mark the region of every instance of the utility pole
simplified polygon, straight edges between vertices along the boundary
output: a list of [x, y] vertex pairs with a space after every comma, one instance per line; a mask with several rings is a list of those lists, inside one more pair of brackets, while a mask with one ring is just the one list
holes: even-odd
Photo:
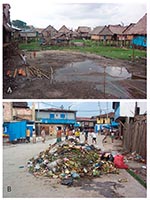
[[36, 103], [32, 102], [32, 121], [36, 122], [35, 121], [35, 104]]
[[39, 101], [38, 104], [38, 110], [37, 114], [38, 126], [38, 137], [40, 134], [40, 129], [39, 116]]
[[101, 116], [101, 109], [100, 102], [98, 102], [99, 112]]
[[107, 105], [107, 124], [108, 122], [108, 102], [106, 103]]

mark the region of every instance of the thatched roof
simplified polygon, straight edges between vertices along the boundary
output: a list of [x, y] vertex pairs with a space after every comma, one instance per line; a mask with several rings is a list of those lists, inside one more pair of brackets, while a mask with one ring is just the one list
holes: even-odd
[[97, 27], [96, 27], [93, 29], [94, 30], [89, 33], [92, 35], [113, 35], [113, 33], [109, 30], [107, 26], [99, 26]]
[[96, 27], [93, 29], [94, 30], [90, 32], [90, 35], [99, 35], [99, 34], [104, 28], [104, 26], [99, 26], [97, 27]]
[[131, 28], [127, 33], [126, 31], [127, 34], [140, 35], [146, 35], [147, 33], [147, 14], [146, 14]]
[[67, 33], [71, 31], [64, 25], [57, 31], [60, 33]]
[[126, 27], [123, 32], [123, 34], [126, 34], [124, 35], [128, 34], [128, 32], [135, 24], [136, 23], [132, 23]]
[[76, 31], [72, 31], [72, 36], [74, 37], [78, 37], [79, 35], [80, 34]]
[[43, 33], [41, 32], [45, 29], [41, 28], [35, 28], [34, 30], [39, 33]]
[[126, 27], [122, 26], [120, 24], [118, 25], [108, 25], [109, 30], [114, 34], [120, 34], [118, 35], [122, 34], [122, 33]]
[[58, 32], [53, 26], [49, 25], [49, 26], [44, 29], [43, 29], [41, 33], [45, 32], [49, 33], [49, 35], [53, 36], [54, 35]]
[[79, 26], [77, 30], [77, 32], [82, 33], [89, 33], [91, 30], [91, 28], [86, 26]]

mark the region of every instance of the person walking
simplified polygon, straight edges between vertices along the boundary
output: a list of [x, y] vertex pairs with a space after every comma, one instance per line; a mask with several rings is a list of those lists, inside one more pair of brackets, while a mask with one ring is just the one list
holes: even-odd
[[69, 132], [69, 127], [66, 127], [65, 132], [65, 140], [68, 140]]
[[30, 143], [30, 130], [31, 129], [27, 128], [26, 133], [26, 142], [29, 143]]
[[61, 136], [62, 138], [62, 132], [61, 127], [58, 127], [57, 134], [57, 141], [56, 142], [58, 143], [62, 141]]
[[85, 139], [84, 143], [87, 144], [88, 142], [88, 128], [85, 128], [84, 133]]
[[110, 135], [112, 143], [114, 142], [115, 134], [114, 130], [112, 129], [110, 133]]
[[92, 139], [92, 143], [95, 143], [96, 145], [97, 141], [96, 133], [94, 131], [91, 133]]
[[32, 142], [35, 143], [36, 143], [36, 136], [35, 129], [33, 129], [32, 140], [33, 138]]
[[108, 135], [108, 132], [105, 128], [103, 131], [105, 136], [104, 137], [102, 141], [103, 143], [106, 142], [106, 139]]
[[41, 132], [42, 142], [45, 143], [46, 138], [45, 127], [43, 127]]
[[78, 128], [75, 132], [75, 138], [78, 140], [80, 140], [80, 130]]

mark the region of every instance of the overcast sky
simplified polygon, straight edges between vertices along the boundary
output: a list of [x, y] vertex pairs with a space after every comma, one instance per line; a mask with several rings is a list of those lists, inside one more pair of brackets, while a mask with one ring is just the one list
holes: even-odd
[[[113, 111], [112, 107], [112, 103], [110, 102], [103, 102], [93, 101], [89, 102], [85, 101], [66, 101], [68, 102], [60, 101], [54, 101], [50, 102], [43, 102], [35, 103], [36, 108], [37, 110], [39, 105], [39, 109], [46, 108], [60, 108], [63, 104], [64, 109], [76, 110], [77, 112], [77, 116], [80, 117], [88, 117], [95, 116], [100, 114], [100, 110], [101, 110], [101, 114], [104, 114]], [[33, 103], [28, 103], [31, 108], [32, 104]]]
[[[53, 1], [47, 0], [38, 1], [32, 0], [20, 1], [22, 0], [7, 0], [7, 3], [10, 3], [11, 7], [10, 13], [11, 15], [11, 20], [15, 20], [17, 19], [21, 20], [25, 22], [29, 25], [33, 25], [39, 28], [45, 28], [49, 25], [51, 25], [58, 29], [63, 25], [65, 25], [69, 28], [77, 29], [78, 26], [88, 26], [93, 27], [102, 25], [115, 24], [119, 24], [124, 23], [125, 26], [131, 23], [135, 23], [147, 12], [146, 7], [146, 1], [142, 0], [137, 3], [133, 0], [129, 1], [128, 0], [119, 2], [126, 2], [128, 3], [115, 3], [112, 1], [114, 3], [57, 3], [53, 3]], [[82, 1], [75, 1], [78, 2], [84, 2]], [[132, 4], [128, 2], [134, 2]], [[54, 1], [57, 2], [59, 1]]]

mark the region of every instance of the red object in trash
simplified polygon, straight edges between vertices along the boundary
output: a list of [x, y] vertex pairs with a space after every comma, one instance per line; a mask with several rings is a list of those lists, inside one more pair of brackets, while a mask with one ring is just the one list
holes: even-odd
[[114, 158], [114, 163], [117, 168], [124, 169], [128, 169], [128, 167], [124, 162], [124, 156], [122, 155], [116, 155]]

